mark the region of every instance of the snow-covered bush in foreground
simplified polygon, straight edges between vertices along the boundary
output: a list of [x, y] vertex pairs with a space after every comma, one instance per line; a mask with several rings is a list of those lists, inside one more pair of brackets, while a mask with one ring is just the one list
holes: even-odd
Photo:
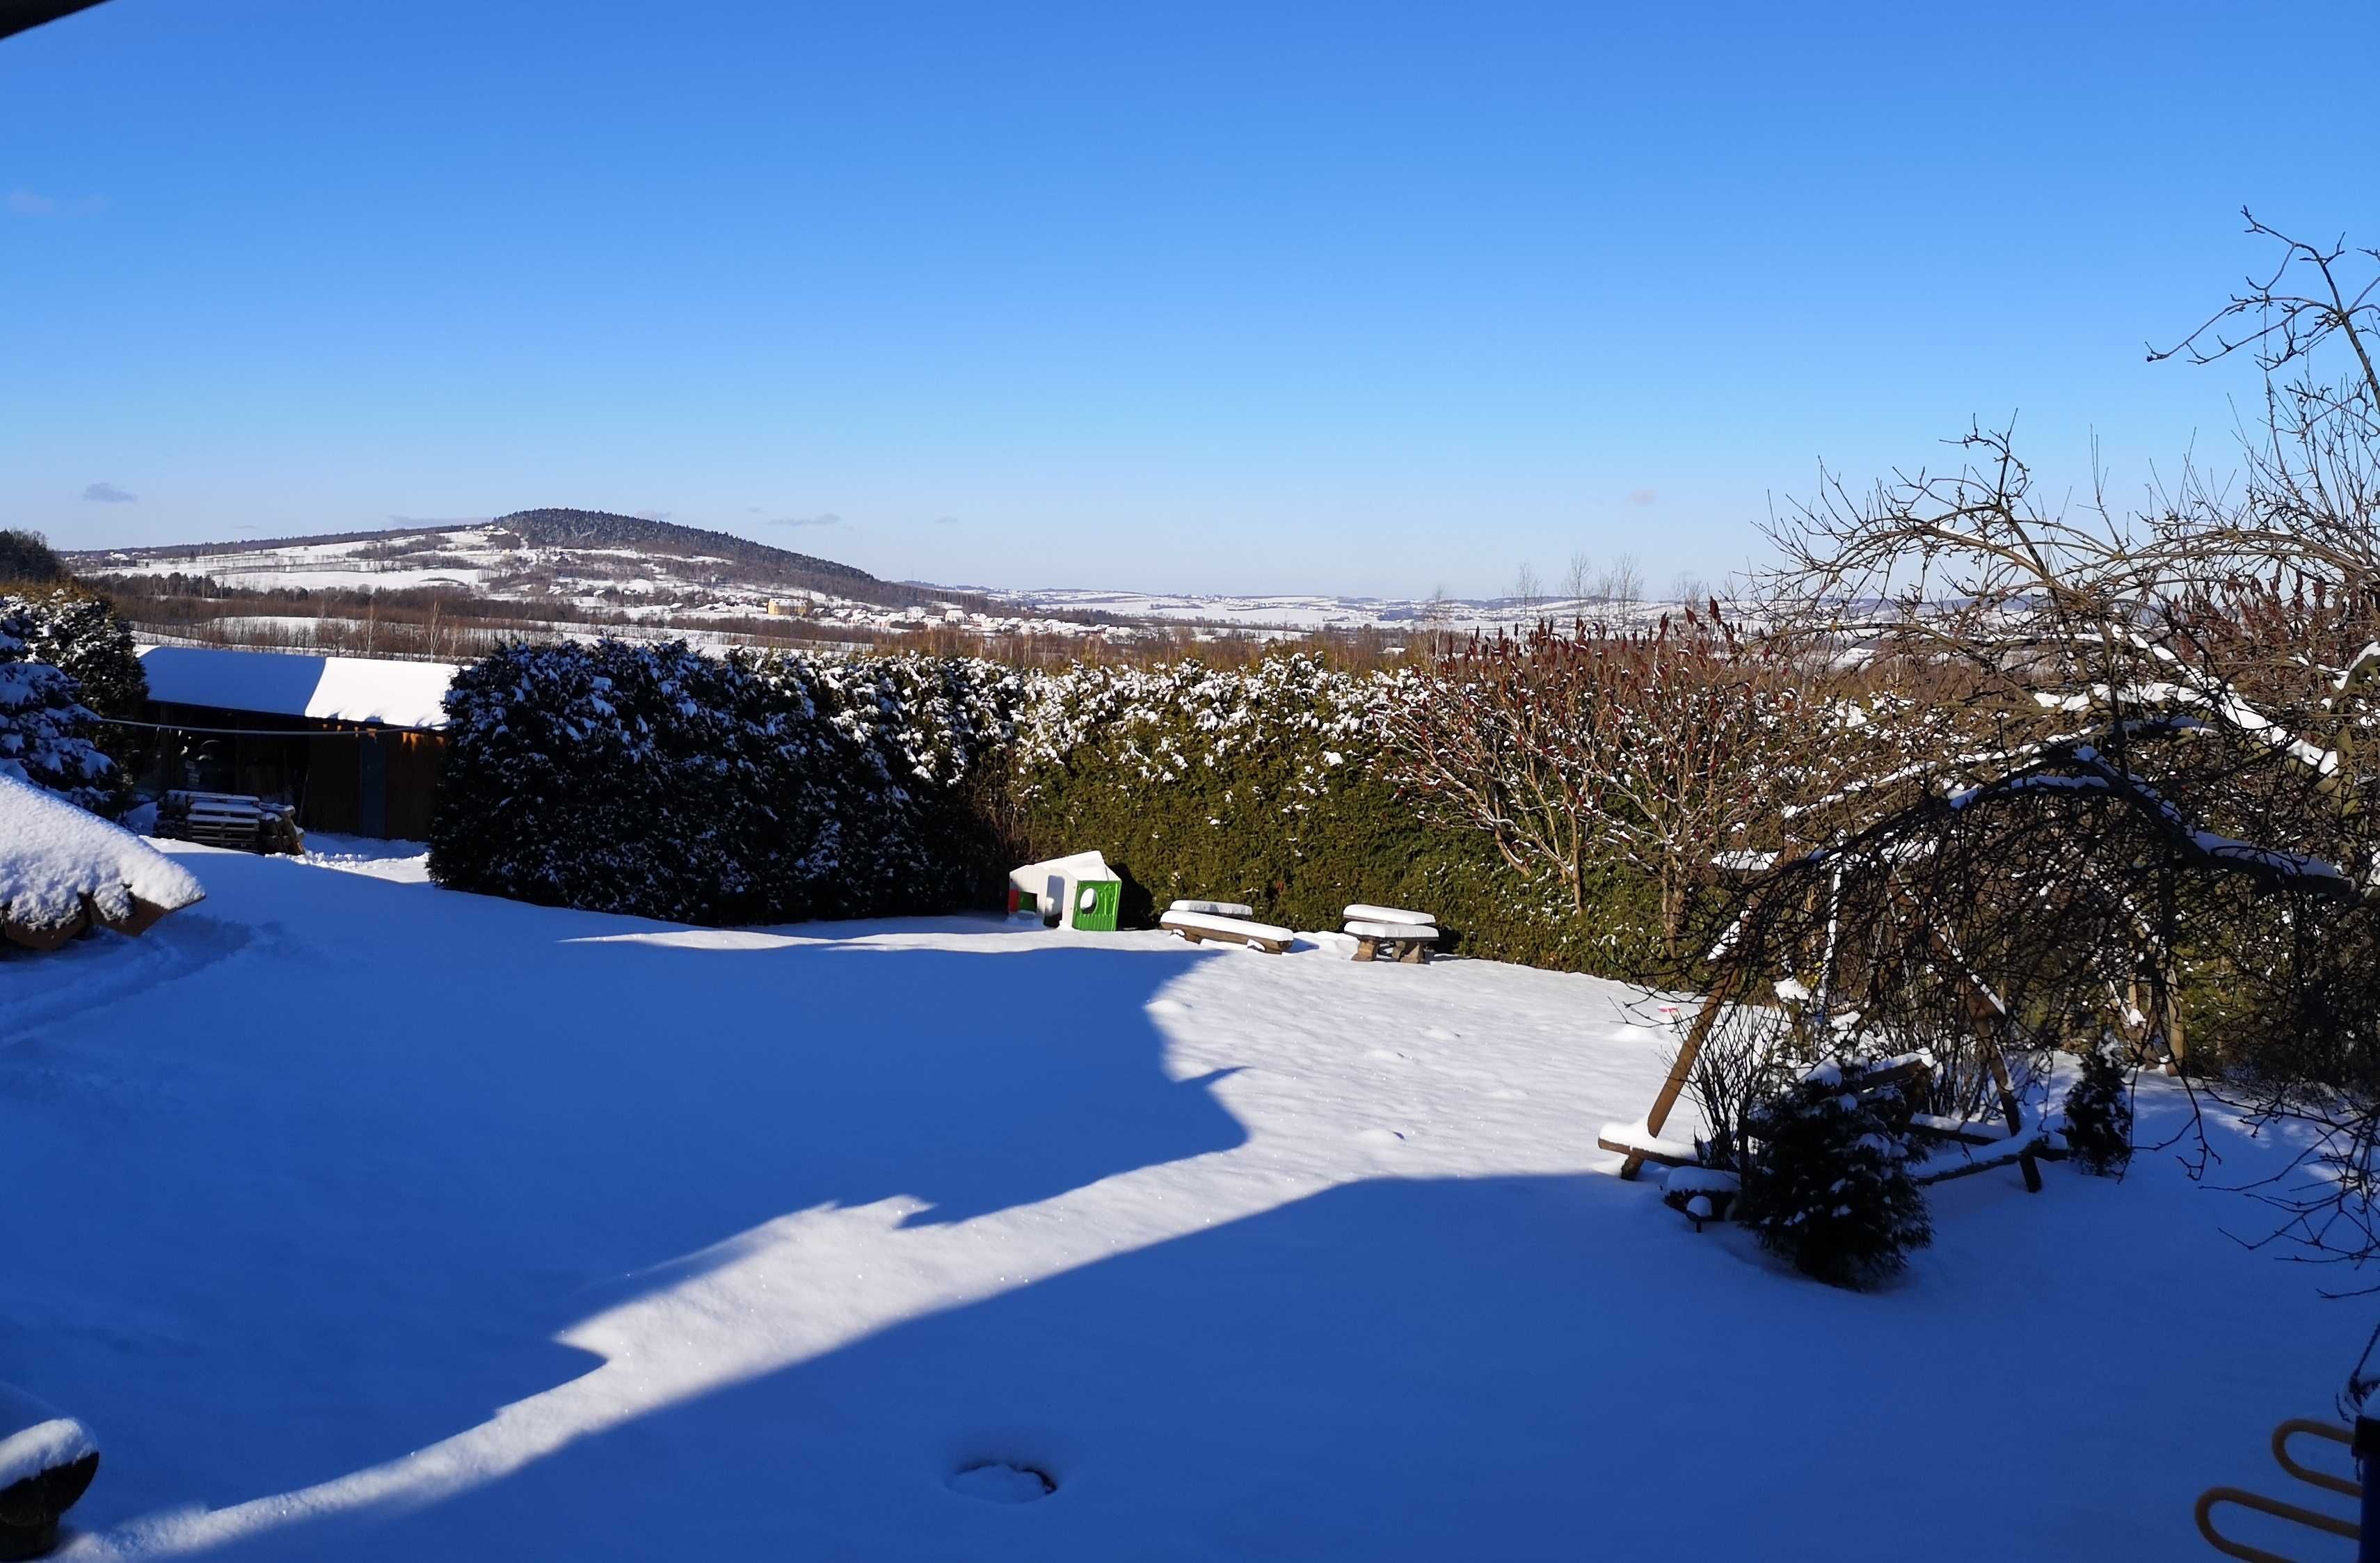
[[14, 936], [37, 942], [70, 930], [89, 916], [108, 924], [139, 924], [146, 916], [184, 907], [202, 898], [203, 891], [191, 873], [134, 835], [30, 784], [0, 775], [0, 922]]
[[65, 585], [0, 595], [0, 618], [22, 620], [19, 631], [27, 659], [54, 665], [77, 682], [80, 700], [103, 715], [136, 715], [147, 694], [147, 680], [128, 624], [115, 614], [107, 601], [78, 587]]
[[11, 1386], [0, 1383], [0, 1557], [32, 1557], [44, 1555], [55, 1543], [59, 1517], [80, 1498], [96, 1474], [99, 1459], [98, 1445], [86, 1424]]
[[1909, 1252], [1930, 1242], [1931, 1227], [1922, 1191], [1910, 1172], [1916, 1154], [1905, 1135], [1906, 1111], [1896, 1086], [1871, 1082], [1864, 1065], [1824, 1064], [1755, 1109], [1749, 1121], [1755, 1146], [1743, 1171], [1743, 1192], [1736, 1215], [1767, 1248], [1810, 1276], [1834, 1285], [1857, 1288], [1874, 1285], [1902, 1270]]
[[112, 800], [116, 767], [92, 742], [98, 715], [82, 703], [77, 680], [55, 666], [30, 658], [28, 643], [36, 631], [30, 621], [21, 615], [0, 616], [0, 775], [29, 782], [66, 796], [81, 808], [102, 811]]

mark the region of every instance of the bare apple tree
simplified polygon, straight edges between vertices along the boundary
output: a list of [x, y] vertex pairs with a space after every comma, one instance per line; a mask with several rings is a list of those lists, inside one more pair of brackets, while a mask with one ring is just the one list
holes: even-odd
[[[2281, 247], [2280, 261], [2166, 356], [2206, 361], [2251, 354], [2264, 372], [2263, 419], [2242, 435], [2239, 475], [2226, 479], [2192, 465], [2140, 507], [2044, 506], [2009, 431], [1971, 431], [1947, 470], [1906, 471], [1859, 494], [1833, 479], [1770, 527], [1782, 563], [1766, 578], [1766, 613], [1864, 669], [1864, 713], [1891, 736], [1865, 751], [1875, 769], [1793, 810], [1791, 852], [1731, 899], [1714, 925], [1715, 977], [1747, 993], [1781, 980], [1811, 992], [1851, 1035], [1978, 1058], [1977, 1037], [2013, 1056], [2112, 1032], [2259, 1117], [2293, 1117], [2316, 1130], [2300, 1164], [2258, 1191], [2285, 1213], [2283, 1230], [2330, 1258], [2380, 1257], [2370, 1202], [2380, 1119], [2380, 381], [2369, 345], [2380, 325], [2380, 255], [2281, 236], [2251, 218], [2251, 230]], [[1973, 1096], [1981, 1077], [1953, 1067], [1945, 1090]]]

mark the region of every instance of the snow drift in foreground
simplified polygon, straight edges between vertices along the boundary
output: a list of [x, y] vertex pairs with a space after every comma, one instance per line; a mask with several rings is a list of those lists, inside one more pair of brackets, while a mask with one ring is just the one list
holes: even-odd
[[39, 932], [74, 922], [83, 915], [86, 900], [100, 920], [113, 924], [133, 919], [139, 903], [170, 911], [200, 900], [205, 891], [190, 872], [136, 836], [30, 784], [0, 774], [0, 922]]
[[[1990, 1173], [1933, 1191], [1937, 1240], [1884, 1293], [1840, 1293], [1782, 1271], [1730, 1227], [1698, 1232], [1593, 1145], [1595, 1126], [1644, 1113], [1670, 1046], [1596, 980], [1467, 960], [1413, 968], [955, 920], [709, 931], [487, 899], [408, 882], [401, 863], [340, 855], [346, 871], [171, 844], [211, 897], [140, 940], [93, 940], [1, 973], [0, 1166], [25, 1233], [0, 1271], [0, 1373], [105, 1429], [109, 1453], [69, 1557], [255, 1559], [1112, 1560], [1686, 1557], [1974, 1560], [2194, 1557], [2190, 1502], [2209, 1484], [2273, 1479], [2265, 1438], [2280, 1417], [2321, 1410], [2370, 1330], [2371, 1304], [2320, 1301], [2323, 1274], [2240, 1248], [2264, 1213], [2145, 1153], [2122, 1183], [2049, 1166], [2043, 1194]], [[2211, 1116], [2227, 1182], [2269, 1171], [2276, 1147]], [[2140, 1093], [2144, 1141], [2170, 1135], [2191, 1109], [2168, 1081]]]

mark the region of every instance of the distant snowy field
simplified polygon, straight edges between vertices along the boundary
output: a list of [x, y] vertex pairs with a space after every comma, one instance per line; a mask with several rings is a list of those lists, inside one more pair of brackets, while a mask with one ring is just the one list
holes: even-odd
[[[632, 618], [743, 618], [765, 612], [770, 600], [806, 603], [820, 619], [892, 629], [930, 622], [984, 630], [1079, 635], [1084, 626], [1048, 615], [1105, 614], [1143, 625], [1204, 625], [1261, 635], [1368, 628], [1464, 633], [1518, 628], [1546, 617], [1561, 624], [1577, 617], [1620, 627], [1650, 626], [1680, 604], [1650, 598], [1624, 604], [1581, 598], [1396, 599], [1308, 593], [1210, 594], [1059, 588], [1025, 591], [978, 586], [938, 588], [990, 598], [1014, 607], [1013, 617], [936, 608], [911, 615], [828, 594], [736, 580], [735, 561], [595, 548], [525, 549], [509, 545], [491, 525], [389, 538], [374, 536], [307, 543], [87, 552], [75, 556], [84, 569], [136, 575], [202, 574], [228, 586], [260, 590], [301, 588], [316, 592], [453, 587], [506, 599], [542, 600], [559, 595], [585, 608], [625, 613]], [[215, 624], [233, 634], [307, 635], [316, 619], [285, 615], [225, 615]], [[436, 549], [434, 563], [379, 556], [393, 543]], [[525, 585], [523, 571], [543, 572]]]
[[1041, 612], [1103, 613], [1132, 620], [1206, 624], [1251, 630], [1302, 631], [1377, 628], [1404, 632], [1422, 630], [1460, 633], [1524, 628], [1544, 618], [1564, 625], [1575, 618], [1621, 628], [1648, 626], [1679, 610], [1679, 603], [1646, 599], [1624, 604], [1590, 599], [1390, 599], [1311, 594], [1256, 595], [1150, 593], [1128, 591], [1048, 589], [1021, 592], [978, 587], [965, 589]]
[[[2264, 1213], [2148, 1155], [2122, 1185], [2051, 1167], [2040, 1196], [1995, 1173], [1934, 1190], [1938, 1241], [1889, 1294], [1852, 1296], [1779, 1273], [1730, 1227], [1697, 1234], [1592, 1147], [1597, 1125], [1642, 1113], [1666, 1052], [1609, 983], [1475, 961], [1403, 968], [946, 920], [706, 932], [443, 893], [390, 848], [317, 837], [309, 861], [169, 847], [211, 895], [137, 941], [104, 935], [49, 959], [0, 959], [0, 1154], [13, 1226], [0, 1280], [0, 1374], [91, 1422], [106, 1453], [68, 1556], [319, 1559], [1001, 1559], [2162, 1558], [2197, 1555], [2188, 1505], [2210, 1483], [2276, 1484], [2263, 1440], [2281, 1416], [2321, 1411], [2370, 1327], [2373, 1304], [2319, 1301], [2331, 1275], [2242, 1250], [2221, 1228], [2261, 1232]], [[2218, 1125], [2227, 1180], [2252, 1178], [2271, 1153]], [[2150, 1117], [2170, 1129], [2180, 1098], [2153, 1081]]]

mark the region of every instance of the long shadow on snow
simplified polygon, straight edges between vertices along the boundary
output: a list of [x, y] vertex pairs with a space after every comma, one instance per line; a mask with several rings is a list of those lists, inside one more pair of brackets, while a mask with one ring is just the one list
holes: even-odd
[[[1959, 1197], [1973, 1239], [1929, 1259], [1916, 1296], [1857, 1296], [1812, 1285], [1744, 1256], [1738, 1234], [1693, 1234], [1644, 1189], [1592, 1175], [1364, 1181], [1075, 1269], [984, 1300], [913, 1320], [813, 1359], [583, 1438], [500, 1481], [408, 1513], [387, 1508], [253, 1538], [237, 1556], [281, 1558], [786, 1557], [891, 1563], [910, 1559], [1560, 1559], [1665, 1554], [1897, 1559], [1942, 1523], [1942, 1492], [1927, 1482], [1861, 1484], [1856, 1523], [1810, 1495], [1942, 1448], [1944, 1401], [1911, 1389], [1912, 1363], [2020, 1318], [2052, 1265], [2175, 1286], [2188, 1254], [2136, 1238], [2109, 1191], [2061, 1176], [2052, 1196], [2091, 1201], [2108, 1217], [2106, 1253], [2053, 1254], [2015, 1189], [1968, 1190]], [[1957, 1459], [1977, 1491], [2022, 1490], [2038, 1478], [2038, 1400], [1985, 1395], [1958, 1400]], [[2069, 1528], [2119, 1557], [2141, 1525], [2137, 1496], [2084, 1517], [2043, 1505], [1945, 1545], [1943, 1557], [2059, 1556]], [[1057, 1478], [1053, 1497], [1020, 1508], [983, 1504], [948, 1490], [951, 1471], [986, 1459], [1030, 1463]], [[2119, 1392], [2127, 1368], [2084, 1345], [2064, 1386]]]
[[[110, 1478], [85, 1503], [92, 1525], [191, 1501], [219, 1504], [295, 1488], [395, 1458], [594, 1365], [552, 1337], [629, 1291], [679, 1282], [693, 1266], [627, 1279], [794, 1211], [914, 1195], [946, 1220], [1042, 1200], [1113, 1174], [1243, 1143], [1245, 1131], [1199, 1081], [1171, 1081], [1144, 1004], [1204, 955], [1079, 947], [885, 950], [830, 943], [722, 950], [603, 938], [660, 926], [549, 911], [277, 864], [209, 857], [201, 864], [223, 910], [271, 891], [273, 916], [330, 931], [277, 966], [254, 947], [175, 983], [173, 1030], [102, 1056], [119, 1074], [101, 1142], [44, 1160], [38, 1141], [20, 1144], [19, 1194], [76, 1210], [75, 1223], [11, 1274], [22, 1293], [88, 1300], [72, 1328], [18, 1341], [48, 1394], [112, 1430]], [[390, 918], [390, 897], [436, 898], [436, 918]], [[390, 971], [416, 973], [410, 991], [386, 992]], [[252, 1094], [225, 1081], [272, 1079]]]

